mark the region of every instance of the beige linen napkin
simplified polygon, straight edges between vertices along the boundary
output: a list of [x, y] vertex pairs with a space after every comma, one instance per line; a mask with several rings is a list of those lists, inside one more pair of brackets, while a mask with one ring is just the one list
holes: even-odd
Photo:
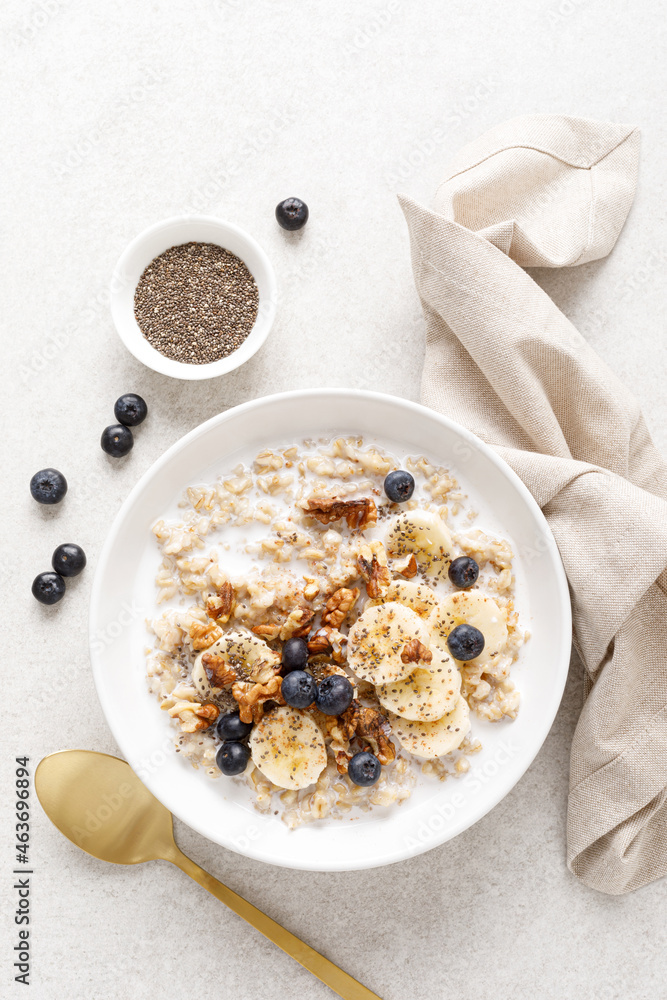
[[401, 197], [410, 235], [415, 279], [428, 326], [422, 402], [466, 425], [494, 447], [526, 483], [543, 510], [558, 543], [572, 591], [575, 642], [588, 674], [587, 696], [573, 741], [568, 816], [568, 865], [589, 886], [614, 895], [630, 891], [667, 873], [667, 466], [650, 440], [638, 403], [521, 266], [569, 266], [602, 257], [611, 250], [630, 208], [636, 181], [639, 137], [635, 128], [560, 116], [529, 116], [506, 122], [463, 149], [437, 193], [435, 213]]

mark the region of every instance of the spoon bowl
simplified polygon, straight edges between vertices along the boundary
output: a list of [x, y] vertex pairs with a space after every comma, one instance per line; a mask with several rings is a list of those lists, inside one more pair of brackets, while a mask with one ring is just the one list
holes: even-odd
[[117, 864], [130, 865], [165, 857], [175, 847], [172, 816], [139, 780], [126, 762], [104, 753], [81, 750], [67, 750], [50, 755], [41, 761], [35, 772], [35, 788], [42, 807], [56, 827], [77, 846], [98, 859]]

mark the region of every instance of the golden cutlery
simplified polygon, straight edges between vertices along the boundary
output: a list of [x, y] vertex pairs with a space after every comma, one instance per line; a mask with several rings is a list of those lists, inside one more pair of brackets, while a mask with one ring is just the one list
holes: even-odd
[[128, 865], [161, 859], [173, 863], [324, 983], [345, 1000], [380, 1000], [379, 997], [253, 905], [213, 877], [180, 851], [174, 840], [172, 815], [145, 787], [126, 762], [106, 754], [83, 750], [66, 750], [49, 755], [40, 762], [35, 773], [35, 789], [40, 802], [50, 820], [69, 840], [94, 857], [111, 863]]

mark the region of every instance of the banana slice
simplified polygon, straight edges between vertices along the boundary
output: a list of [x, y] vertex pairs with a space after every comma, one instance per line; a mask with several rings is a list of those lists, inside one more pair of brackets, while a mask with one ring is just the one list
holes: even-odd
[[421, 618], [428, 619], [437, 608], [439, 604], [439, 598], [426, 584], [409, 581], [393, 580], [389, 586], [384, 596], [384, 600], [400, 603], [411, 609]]
[[407, 643], [417, 638], [427, 649], [430, 645], [430, 631], [427, 623], [411, 610], [403, 605], [395, 602], [389, 602], [367, 608], [352, 627], [348, 636], [348, 664], [358, 677], [375, 684], [386, 684], [401, 680], [410, 675], [414, 668], [414, 663], [402, 661], [401, 656]]
[[418, 509], [399, 514], [393, 521], [387, 538], [386, 547], [390, 554], [396, 557], [404, 556], [409, 553], [414, 553], [418, 564], [438, 578], [446, 577], [452, 554], [452, 541], [450, 532], [446, 524], [436, 512]]
[[432, 631], [432, 642], [445, 646], [447, 637], [455, 626], [465, 623], [472, 625], [484, 635], [485, 642], [484, 649], [480, 655], [467, 663], [481, 665], [487, 663], [495, 656], [504, 650], [508, 636], [505, 613], [494, 600], [476, 591], [460, 591], [442, 598], [439, 609], [429, 618]]
[[444, 650], [436, 646], [432, 646], [431, 651], [433, 658], [429, 665], [418, 668], [405, 680], [386, 685], [379, 685], [376, 689], [376, 693], [382, 706], [404, 719], [416, 721], [437, 721], [454, 709], [460, 696], [461, 676], [455, 663]]
[[191, 675], [192, 683], [200, 695], [205, 699], [213, 699], [221, 693], [223, 689], [212, 684], [206, 672], [203, 658], [205, 654], [212, 654], [221, 657], [227, 667], [234, 672], [239, 680], [248, 680], [264, 682], [270, 678], [280, 660], [279, 654], [275, 652], [259, 637], [248, 631], [238, 629], [227, 632], [207, 649], [199, 653], [195, 660]]
[[309, 715], [285, 705], [263, 716], [259, 723], [254, 726], [250, 738], [250, 746], [253, 763], [273, 784], [286, 789], [301, 789], [315, 782], [326, 766], [327, 756], [323, 735], [316, 723]]
[[440, 720], [427, 722], [407, 720], [393, 713], [388, 713], [393, 733], [404, 748], [417, 757], [426, 758], [440, 757], [458, 748], [470, 729], [469, 710], [466, 700], [460, 696], [455, 708]]

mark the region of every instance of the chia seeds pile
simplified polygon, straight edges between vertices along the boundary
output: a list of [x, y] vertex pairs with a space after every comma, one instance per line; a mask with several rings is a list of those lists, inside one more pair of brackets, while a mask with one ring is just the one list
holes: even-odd
[[242, 260], [218, 245], [208, 243], [190, 242], [169, 249], [154, 259], [143, 272], [136, 288], [134, 299], [134, 312], [139, 327], [150, 344], [165, 356], [182, 363], [205, 364], [225, 358], [241, 346], [253, 328], [258, 312], [259, 293], [254, 278]]

